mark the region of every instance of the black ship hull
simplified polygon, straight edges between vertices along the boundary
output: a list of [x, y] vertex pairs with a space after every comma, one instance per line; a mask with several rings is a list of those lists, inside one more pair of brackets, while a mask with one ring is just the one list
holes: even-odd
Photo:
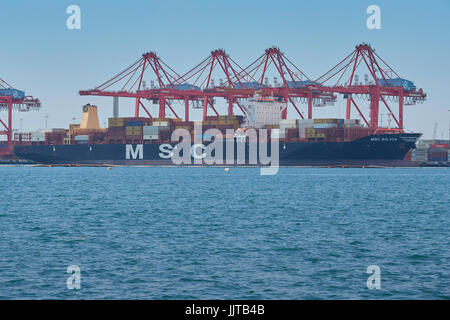
[[[411, 133], [400, 133], [398, 134], [382, 134], [370, 135], [363, 138], [347, 142], [279, 142], [278, 149], [280, 166], [412, 166], [413, 162], [404, 160], [405, 156], [415, 145], [421, 134]], [[14, 153], [20, 158], [42, 164], [81, 164], [104, 165], [170, 165], [179, 164], [174, 162], [168, 150], [172, 150], [177, 143], [167, 144], [152, 143], [139, 145], [113, 144], [104, 144], [48, 145], [14, 146]], [[223, 143], [223, 161], [219, 161], [213, 164], [222, 165], [265, 165], [258, 160], [253, 162], [250, 156], [252, 148], [251, 143], [245, 143], [245, 159], [238, 160], [237, 151], [239, 142], [231, 142], [228, 148], [234, 145], [234, 156], [230, 159], [226, 158], [227, 144]], [[191, 161], [182, 163], [184, 165], [200, 165], [209, 164], [192, 154]], [[197, 144], [193, 144], [196, 149], [193, 153], [200, 154], [206, 150]], [[271, 147], [268, 143], [269, 156]], [[202, 146], [208, 146], [207, 142]]]

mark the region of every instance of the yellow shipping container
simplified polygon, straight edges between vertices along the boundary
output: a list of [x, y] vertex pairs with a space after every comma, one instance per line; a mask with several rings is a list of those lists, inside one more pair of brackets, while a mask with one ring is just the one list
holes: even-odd
[[141, 135], [142, 133], [142, 127], [138, 126], [129, 126], [127, 127], [126, 128], [126, 135]]
[[279, 127], [279, 125], [265, 125], [264, 128], [267, 129], [278, 129]]
[[69, 126], [69, 130], [74, 130], [72, 129], [80, 128], [80, 124], [70, 124]]
[[176, 119], [166, 118], [153, 118], [153, 121], [169, 121], [174, 120]]
[[331, 118], [325, 118], [321, 119], [314, 119], [314, 123], [323, 123], [327, 124], [334, 123], [338, 123], [339, 121], [339, 119]]
[[124, 125], [124, 118], [109, 118], [108, 121], [108, 126], [111, 127], [123, 127]]
[[237, 119], [236, 115], [220, 115], [216, 118], [218, 118], [218, 120], [235, 120]]

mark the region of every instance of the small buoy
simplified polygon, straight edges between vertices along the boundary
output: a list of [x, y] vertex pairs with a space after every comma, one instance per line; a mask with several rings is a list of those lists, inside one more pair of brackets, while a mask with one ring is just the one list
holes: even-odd
[[225, 168], [224, 171], [229, 172], [230, 170], [230, 168]]
[[112, 170], [112, 167], [107, 167], [107, 170]]

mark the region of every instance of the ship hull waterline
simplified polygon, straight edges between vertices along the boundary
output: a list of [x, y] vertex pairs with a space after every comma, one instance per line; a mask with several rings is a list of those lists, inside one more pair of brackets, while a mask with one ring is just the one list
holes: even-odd
[[[415, 144], [422, 134], [414, 133], [401, 133], [399, 134], [376, 134], [348, 142], [279, 142], [278, 146], [279, 158], [278, 165], [283, 166], [392, 166], [396, 167], [417, 166], [413, 161], [404, 160], [405, 156], [411, 149], [415, 148]], [[150, 143], [139, 145], [115, 144], [85, 144], [63, 145], [40, 145], [14, 146], [14, 152], [17, 157], [39, 164], [120, 165], [176, 165], [166, 150], [174, 148], [177, 143]], [[245, 159], [237, 159], [238, 149], [238, 143], [234, 142], [234, 158], [226, 162], [227, 144], [223, 142], [223, 160], [215, 165], [239, 166], [254, 165], [271, 165], [266, 163], [260, 163], [259, 158], [255, 160], [249, 157], [252, 147], [249, 143], [245, 143]], [[197, 158], [181, 164], [183, 165], [205, 165], [209, 164]], [[267, 144], [267, 153], [270, 159], [271, 153], [271, 145]], [[196, 153], [203, 153], [200, 147]], [[207, 147], [207, 142], [203, 142]]]

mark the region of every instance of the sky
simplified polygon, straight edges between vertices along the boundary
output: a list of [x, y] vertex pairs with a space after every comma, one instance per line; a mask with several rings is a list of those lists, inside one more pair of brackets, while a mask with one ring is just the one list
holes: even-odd
[[[208, 56], [213, 49], [222, 48], [241, 66], [249, 65], [269, 47], [276, 46], [310, 78], [317, 78], [354, 50], [355, 46], [363, 42], [370, 43], [376, 51], [401, 77], [412, 81], [427, 93], [427, 101], [423, 104], [405, 107], [405, 127], [408, 131], [423, 132], [425, 138], [431, 138], [437, 122], [436, 138], [448, 138], [450, 121], [450, 102], [445, 92], [449, 92], [450, 58], [450, 0], [422, 1], [371, 1], [359, 0], [323, 1], [209, 0], [159, 1], [48, 0], [32, 1], [17, 0], [2, 3], [0, 11], [0, 25], [2, 44], [0, 52], [0, 78], [42, 101], [42, 110], [25, 113], [13, 112], [13, 128], [31, 131], [45, 127], [45, 115], [50, 128], [68, 127], [74, 117], [78, 123], [81, 117], [81, 106], [87, 103], [98, 105], [101, 125], [112, 115], [112, 98], [104, 97], [80, 96], [78, 90], [93, 88], [109, 79], [139, 59], [143, 52], [153, 51], [181, 75]], [[66, 27], [67, 7], [73, 4], [81, 8], [81, 30], [70, 30]], [[381, 12], [381, 30], [369, 30], [365, 24], [369, 15], [365, 12], [369, 5], [379, 5]], [[337, 116], [344, 117], [345, 105], [340, 99], [334, 107], [314, 108], [315, 117]], [[130, 99], [120, 99], [120, 116], [133, 116], [133, 103]], [[201, 112], [191, 112], [191, 119], [201, 119]], [[387, 110], [381, 107], [380, 111], [387, 125]], [[225, 110], [225, 105], [218, 101], [218, 111]], [[296, 117], [295, 111], [289, 110], [288, 118]], [[6, 112], [1, 110], [0, 119], [6, 119]], [[175, 111], [184, 114], [180, 104]], [[363, 70], [359, 75], [361, 80], [365, 74]], [[156, 106], [151, 112], [156, 113]]]

